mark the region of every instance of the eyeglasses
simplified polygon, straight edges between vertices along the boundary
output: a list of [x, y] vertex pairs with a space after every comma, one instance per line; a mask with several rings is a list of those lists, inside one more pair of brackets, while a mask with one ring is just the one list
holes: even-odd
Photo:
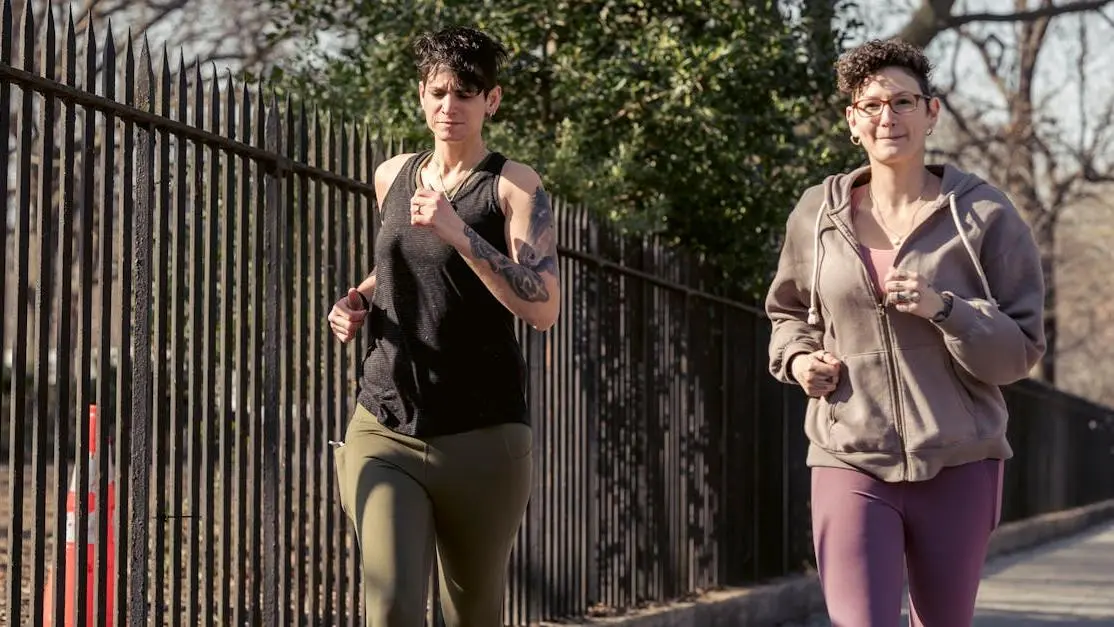
[[885, 106], [889, 105], [893, 113], [901, 115], [910, 113], [917, 110], [920, 100], [928, 98], [921, 94], [901, 94], [891, 99], [873, 98], [865, 98], [851, 104], [861, 118], [872, 118], [880, 116]]

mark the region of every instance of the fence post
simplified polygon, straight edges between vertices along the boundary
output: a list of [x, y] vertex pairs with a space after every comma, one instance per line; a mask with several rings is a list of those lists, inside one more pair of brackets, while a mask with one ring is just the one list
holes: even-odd
[[[37, 264], [38, 288], [34, 292], [35, 322], [33, 339], [35, 350], [34, 393], [32, 431], [32, 504], [32, 581], [42, 581], [45, 574], [46, 554], [45, 524], [47, 519], [45, 507], [48, 493], [46, 471], [48, 437], [46, 427], [51, 418], [49, 386], [49, 374], [53, 262], [56, 237], [52, 233], [52, 221], [51, 200], [55, 182], [52, 167], [41, 168], [39, 176], [40, 189], [37, 205], [37, 229], [40, 238]], [[54, 162], [50, 155], [55, 145], [56, 99], [45, 96], [42, 104], [40, 124], [41, 142], [37, 155], [46, 163]], [[56, 47], [53, 12], [48, 4], [46, 19], [45, 43], [42, 47], [42, 62], [41, 71], [46, 78], [54, 80]], [[31, 624], [38, 625], [44, 620], [42, 592], [32, 594]], [[29, 115], [31, 111], [23, 111], [20, 115]]]
[[[584, 432], [587, 437], [587, 458], [588, 488], [586, 514], [588, 522], [587, 537], [585, 543], [586, 574], [584, 582], [588, 598], [582, 599], [587, 607], [599, 601], [601, 596], [599, 547], [601, 540], [601, 483], [600, 463], [601, 381], [602, 371], [600, 355], [601, 343], [601, 295], [603, 291], [603, 268], [597, 263], [592, 263], [586, 273], [584, 284], [589, 286], [584, 295], [585, 338], [580, 351], [585, 357], [581, 375], [584, 381], [584, 393], [587, 397]], [[599, 231], [597, 221], [590, 221], [587, 211], [582, 205], [576, 208], [577, 224], [577, 243], [583, 245], [586, 241], [589, 252], [597, 256], [599, 248]]]
[[[281, 224], [281, 192], [284, 164], [279, 160], [275, 166], [265, 172], [265, 204], [263, 225], [265, 284], [264, 298], [269, 305], [262, 307], [264, 318], [263, 355], [263, 405], [261, 430], [262, 438], [262, 483], [262, 545], [259, 549], [263, 557], [262, 624], [276, 627], [278, 614], [278, 480], [279, 408], [278, 404], [280, 332], [283, 303], [277, 296], [281, 291], [280, 271], [282, 254], [278, 232]], [[266, 115], [265, 140], [267, 150], [275, 156], [282, 154], [281, 148], [279, 112], [277, 103], [273, 98]]]
[[[132, 286], [133, 290], [131, 432], [131, 452], [128, 466], [131, 476], [130, 494], [135, 498], [127, 505], [130, 513], [128, 564], [128, 625], [143, 625], [147, 623], [147, 565], [149, 474], [151, 462], [149, 437], [151, 416], [152, 383], [150, 307], [151, 297], [152, 220], [154, 200], [154, 177], [152, 172], [155, 144], [154, 128], [139, 125], [134, 193]], [[145, 38], [140, 57], [136, 107], [145, 111], [150, 109], [153, 97], [153, 74], [149, 46]]]
[[[22, 601], [22, 582], [24, 517], [21, 505], [24, 498], [25, 433], [28, 426], [25, 419], [27, 395], [27, 364], [28, 302], [29, 253], [31, 234], [30, 220], [32, 196], [31, 174], [33, 126], [33, 92], [23, 87], [18, 122], [18, 174], [15, 196], [5, 201], [17, 205], [13, 248], [14, 268], [5, 266], [5, 275], [12, 275], [15, 281], [14, 300], [4, 311], [4, 326], [12, 319], [13, 325], [10, 382], [8, 476], [9, 502], [12, 506], [8, 515], [7, 542], [7, 584], [5, 600], [11, 616], [20, 617]], [[24, 70], [32, 72], [34, 65], [34, 25], [31, 5], [27, 4], [24, 9], [21, 44]], [[5, 221], [1, 226], [7, 231], [7, 209], [5, 209]], [[11, 128], [4, 128], [6, 142]], [[5, 251], [4, 263], [8, 263]]]

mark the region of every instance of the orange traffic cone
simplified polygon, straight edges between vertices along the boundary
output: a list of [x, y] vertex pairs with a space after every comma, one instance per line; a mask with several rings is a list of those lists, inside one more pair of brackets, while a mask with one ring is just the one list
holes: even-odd
[[[94, 601], [95, 555], [97, 540], [97, 526], [95, 493], [97, 464], [96, 433], [97, 410], [96, 405], [89, 405], [89, 455], [88, 459], [89, 481], [87, 488], [88, 500], [88, 518], [85, 578], [87, 607], [86, 612], [87, 621], [91, 624], [95, 613]], [[77, 572], [76, 556], [77, 550], [76, 525], [76, 467], [71, 475], [67, 500], [65, 592], [64, 627], [75, 627], [75, 592]], [[113, 526], [115, 515], [115, 476], [112, 453], [110, 448], [106, 499], [108, 522], [106, 576], [106, 585], [104, 594], [107, 627], [113, 626], [114, 568], [115, 540]], [[52, 610], [53, 598], [54, 573], [52, 570], [47, 582], [44, 598], [44, 627], [56, 627]]]

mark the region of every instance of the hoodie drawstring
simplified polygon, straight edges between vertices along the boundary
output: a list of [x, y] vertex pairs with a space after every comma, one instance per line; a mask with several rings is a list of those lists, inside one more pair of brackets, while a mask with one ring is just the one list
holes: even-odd
[[817, 288], [819, 282], [820, 262], [820, 224], [827, 208], [827, 201], [825, 200], [821, 205], [817, 214], [814, 229], [814, 237], [812, 278], [810, 294], [810, 303], [808, 314], [807, 323], [811, 326], [817, 326], [820, 322]]
[[993, 297], [983, 268], [976, 253], [973, 248], [961, 223], [956, 204], [954, 191], [948, 195], [951, 214], [959, 235], [973, 264], [982, 285], [986, 300], [997, 308], [997, 303]]
[[[810, 292], [810, 301], [807, 318], [807, 322], [811, 327], [820, 324], [820, 318], [818, 306], [818, 289], [820, 270], [820, 224], [827, 208], [827, 201], [823, 201], [817, 214], [814, 229], [812, 280]], [[960, 238], [972, 262], [980, 281], [987, 301], [997, 308], [997, 303], [992, 295], [985, 272], [973, 247], [962, 225], [957, 208], [955, 192], [948, 193], [950, 212]]]

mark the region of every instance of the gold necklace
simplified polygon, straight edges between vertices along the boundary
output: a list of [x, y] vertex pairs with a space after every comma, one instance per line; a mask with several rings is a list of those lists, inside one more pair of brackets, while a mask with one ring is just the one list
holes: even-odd
[[872, 186], [868, 185], [868, 194], [871, 201], [872, 213], [878, 220], [878, 224], [886, 233], [889, 237], [891, 242], [895, 247], [899, 247], [907, 236], [912, 232], [916, 225], [916, 220], [919, 213], [926, 204], [922, 197], [928, 185], [929, 177], [926, 176], [918, 197], [919, 205], [911, 217], [909, 229], [903, 234], [899, 235], [889, 227], [878, 208], [878, 204], [874, 196]]
[[483, 162], [488, 153], [485, 149], [484, 153], [474, 166], [468, 169], [459, 176], [456, 184], [451, 192], [446, 186], [443, 179], [443, 164], [435, 153], [432, 159], [432, 164], [435, 168], [435, 170], [442, 193], [444, 193], [447, 199], [451, 202], [464, 183], [473, 172], [476, 167]]

